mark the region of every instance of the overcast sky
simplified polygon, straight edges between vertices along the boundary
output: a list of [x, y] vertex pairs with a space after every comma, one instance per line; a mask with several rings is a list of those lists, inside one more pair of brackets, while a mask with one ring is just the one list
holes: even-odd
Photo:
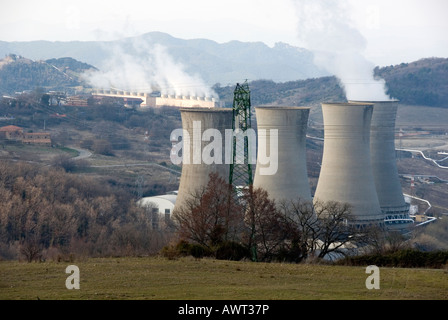
[[[0, 40], [11, 41], [48, 40], [52, 41], [91, 40], [111, 40], [128, 36], [134, 36], [153, 31], [161, 31], [183, 39], [205, 38], [222, 43], [232, 40], [247, 41], [261, 41], [272, 47], [277, 42], [284, 42], [298, 46], [305, 46], [300, 40], [296, 7], [293, 0], [228, 0], [222, 1], [200, 0], [128, 0], [124, 1], [112, 0], [101, 1], [93, 0], [62, 1], [58, 0], [13, 0], [2, 4], [0, 10]], [[345, 0], [348, 4], [346, 14], [366, 40], [365, 57], [380, 66], [414, 61], [426, 57], [448, 57], [448, 0]]]

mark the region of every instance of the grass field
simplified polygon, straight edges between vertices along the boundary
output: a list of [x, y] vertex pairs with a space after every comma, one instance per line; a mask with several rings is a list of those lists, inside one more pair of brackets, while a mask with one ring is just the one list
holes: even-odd
[[[85, 261], [28, 263], [13, 261], [0, 261], [0, 300], [189, 300], [374, 300], [448, 300], [448, 270], [385, 268], [380, 268], [380, 289], [367, 290], [366, 285], [367, 274], [365, 267], [332, 266], [326, 265], [239, 262], [208, 259], [181, 258], [177, 260], [155, 257], [141, 258], [105, 258], [89, 259]], [[65, 272], [67, 266], [74, 264], [79, 267], [80, 289], [67, 290], [65, 281], [70, 275]]]

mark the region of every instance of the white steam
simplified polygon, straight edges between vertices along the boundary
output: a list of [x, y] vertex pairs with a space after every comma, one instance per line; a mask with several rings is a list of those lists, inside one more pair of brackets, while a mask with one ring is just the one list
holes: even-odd
[[345, 90], [347, 100], [370, 101], [386, 101], [391, 99], [386, 93], [385, 80], [374, 78], [374, 64], [368, 61], [363, 55], [366, 45], [366, 40], [357, 29], [353, 27], [348, 15], [347, 2], [340, 0], [293, 0], [297, 10], [298, 22], [298, 34], [301, 45], [314, 53], [316, 64], [336, 76], [340, 81]]
[[218, 98], [218, 95], [208, 86], [205, 83], [200, 76], [187, 74], [183, 65], [175, 61], [164, 46], [159, 44], [151, 45], [142, 41], [138, 42], [134, 40], [130, 42], [123, 42], [119, 44], [115, 44], [109, 48], [110, 56], [100, 67], [101, 71], [91, 71], [87, 72], [82, 76], [94, 87], [100, 89], [106, 89], [115, 88], [126, 91], [152, 93], [150, 92], [159, 91], [163, 94], [181, 96], [193, 96]]

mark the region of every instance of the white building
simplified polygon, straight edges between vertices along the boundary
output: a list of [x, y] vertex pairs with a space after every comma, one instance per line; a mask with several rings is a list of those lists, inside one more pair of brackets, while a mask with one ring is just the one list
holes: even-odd
[[145, 197], [138, 201], [138, 205], [142, 207], [152, 206], [154, 208], [158, 208], [158, 212], [159, 214], [164, 216], [168, 214], [171, 214], [174, 208], [177, 196], [177, 191], [173, 191], [165, 195], [161, 195], [152, 197]]

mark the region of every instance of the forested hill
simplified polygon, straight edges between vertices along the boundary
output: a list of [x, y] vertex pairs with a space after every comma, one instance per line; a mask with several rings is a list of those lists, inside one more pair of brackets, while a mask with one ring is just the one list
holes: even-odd
[[403, 104], [432, 106], [448, 108], [448, 59], [444, 58], [429, 58], [410, 63], [403, 63], [399, 65], [375, 69], [375, 75], [385, 79], [388, 87], [388, 93], [393, 97], [398, 98]]
[[[429, 58], [414, 62], [374, 69], [376, 76], [386, 80], [389, 95], [404, 104], [448, 108], [448, 58]], [[327, 101], [345, 101], [345, 94], [338, 81], [335, 77], [323, 77], [311, 79], [278, 83], [268, 80], [258, 80], [250, 83], [252, 105], [270, 104], [277, 105], [302, 105], [307, 106]], [[214, 88], [222, 100], [226, 102], [227, 106], [231, 106], [233, 95], [234, 86]]]
[[0, 93], [4, 95], [11, 95], [17, 92], [29, 90], [33, 90], [39, 86], [48, 90], [63, 91], [70, 92], [70, 90], [82, 84], [80, 76], [84, 71], [94, 68], [94, 67], [71, 58], [66, 58], [52, 59], [44, 61], [34, 61], [18, 55], [10, 54], [0, 61]]

